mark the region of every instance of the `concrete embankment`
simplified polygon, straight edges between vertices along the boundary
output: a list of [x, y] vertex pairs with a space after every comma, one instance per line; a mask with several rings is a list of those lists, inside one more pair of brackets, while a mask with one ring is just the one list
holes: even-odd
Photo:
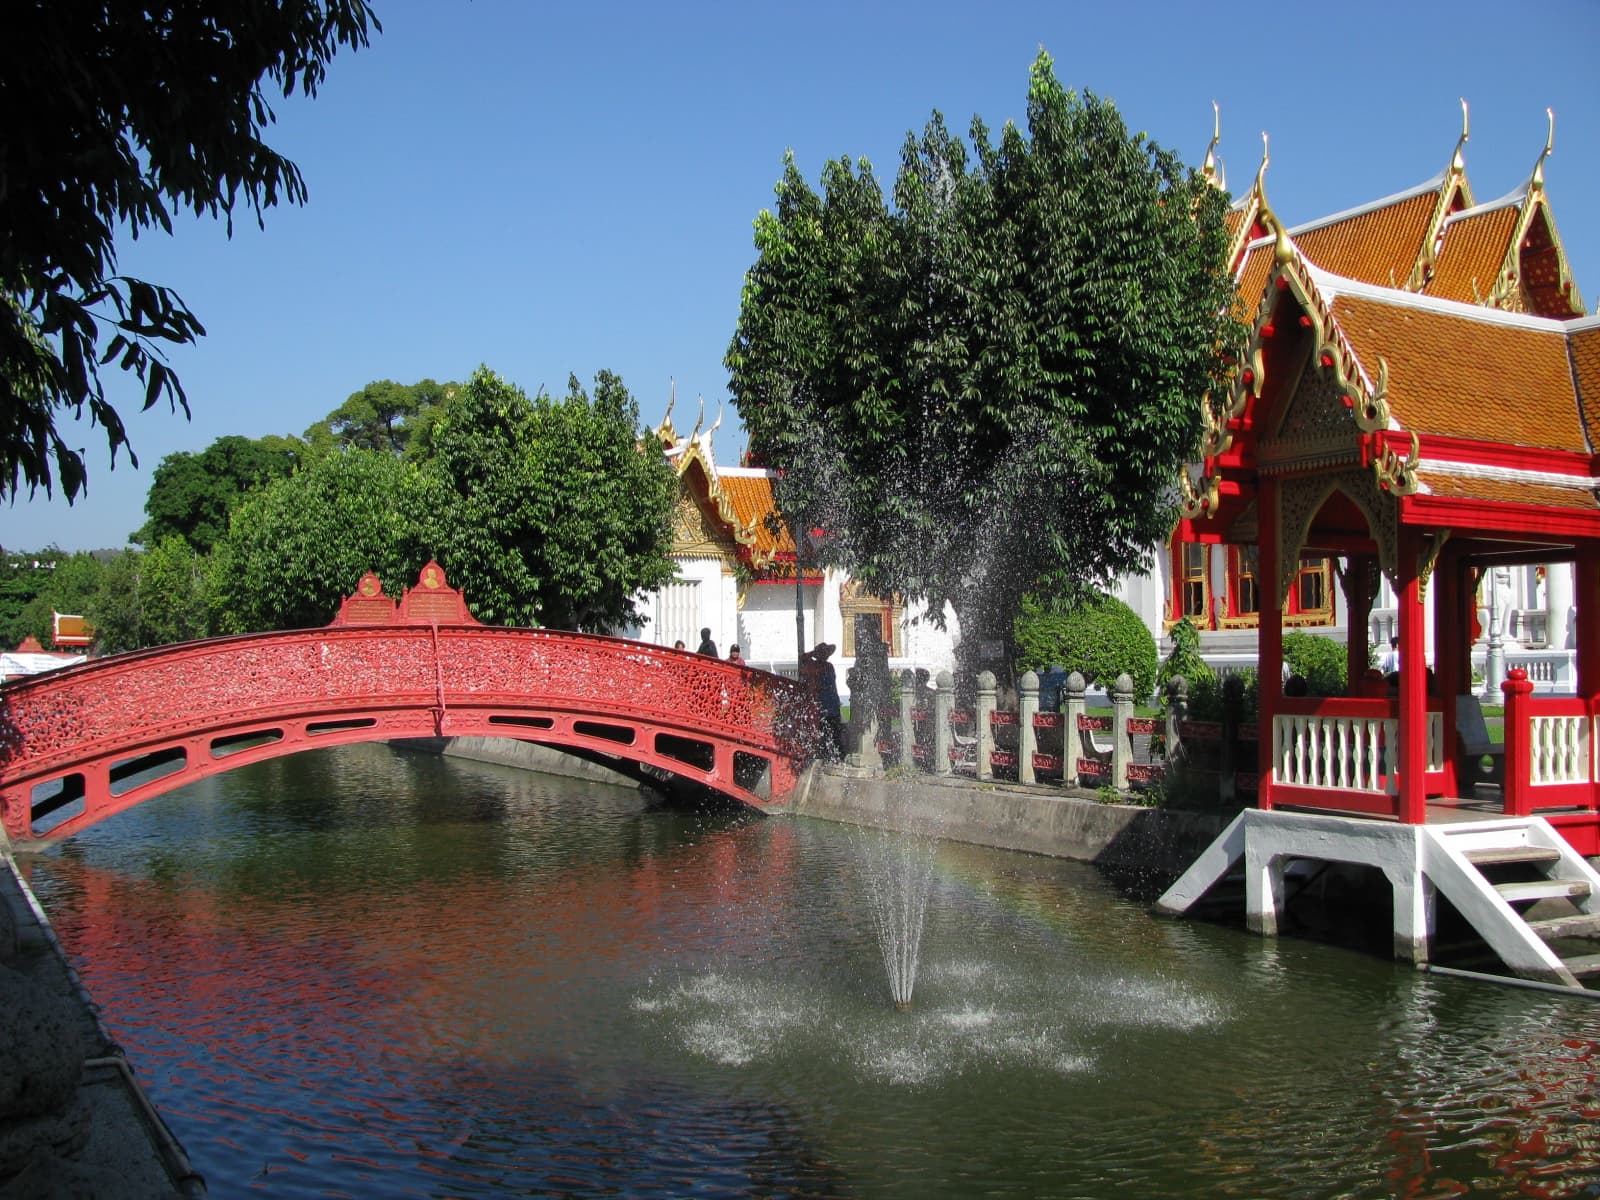
[[119, 1048], [112, 1042], [37, 903], [8, 855], [0, 853], [0, 1200], [28, 1200], [39, 1197], [191, 1197], [205, 1194], [204, 1184], [146, 1096]]
[[1043, 786], [980, 782], [960, 777], [881, 775], [841, 765], [810, 768], [785, 811], [850, 824], [932, 833], [951, 840], [1089, 862], [1116, 869], [1178, 876], [1225, 827], [1234, 814], [1177, 811], [1101, 803], [1093, 794]]
[[[866, 826], [932, 833], [955, 841], [1095, 863], [1110, 868], [1177, 877], [1231, 821], [1233, 813], [1190, 812], [1101, 803], [1093, 792], [1049, 786], [980, 782], [969, 778], [875, 773], [842, 765], [811, 766], [782, 813]], [[466, 737], [414, 739], [395, 744], [409, 748], [613, 785], [632, 785], [631, 779], [549, 747], [509, 739]]]

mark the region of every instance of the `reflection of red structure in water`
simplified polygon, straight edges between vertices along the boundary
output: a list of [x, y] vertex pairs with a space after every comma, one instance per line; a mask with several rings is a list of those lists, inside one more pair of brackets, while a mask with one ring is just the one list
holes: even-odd
[[761, 808], [781, 802], [792, 788], [813, 721], [798, 685], [776, 676], [717, 660], [621, 639], [544, 630], [485, 627], [475, 622], [432, 562], [397, 605], [370, 574], [329, 628], [212, 639], [119, 656], [7, 687], [0, 699], [0, 816], [11, 839], [67, 835], [152, 797], [238, 765], [322, 746], [423, 736], [511, 737], [659, 769]]

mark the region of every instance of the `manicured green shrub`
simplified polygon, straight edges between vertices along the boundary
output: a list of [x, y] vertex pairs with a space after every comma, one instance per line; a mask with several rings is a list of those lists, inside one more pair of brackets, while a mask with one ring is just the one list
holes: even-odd
[[1342, 642], [1296, 630], [1283, 636], [1283, 655], [1291, 676], [1300, 676], [1307, 681], [1307, 694], [1314, 696], [1341, 696], [1347, 693], [1347, 647]]
[[1154, 638], [1136, 613], [1120, 599], [1097, 593], [1090, 601], [1069, 609], [1027, 597], [1014, 627], [1017, 650], [1017, 670], [1042, 672], [1055, 663], [1082, 674], [1089, 684], [1097, 684], [1109, 691], [1118, 675], [1126, 672], [1133, 681], [1135, 702], [1146, 701], [1154, 688], [1159, 661]]

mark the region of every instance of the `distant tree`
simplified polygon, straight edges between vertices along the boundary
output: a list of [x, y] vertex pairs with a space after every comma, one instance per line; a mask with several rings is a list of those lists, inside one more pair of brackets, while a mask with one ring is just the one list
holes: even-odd
[[373, 381], [349, 396], [344, 403], [306, 432], [306, 440], [312, 444], [386, 451], [398, 455], [405, 453], [418, 431], [429, 427], [437, 410], [459, 385], [440, 384], [429, 378], [414, 384], [404, 385], [388, 380]]
[[1156, 144], [1129, 132], [1111, 102], [1063, 90], [1042, 52], [1030, 72], [1027, 136], [1008, 123], [996, 145], [979, 119], [970, 127], [976, 165], [936, 112], [920, 140], [907, 135], [891, 210], [868, 163], [829, 162], [819, 198], [788, 158], [773, 211], [760, 214], [737, 327], [725, 361], [754, 454], [783, 472], [775, 485], [779, 507], [799, 526], [828, 531], [819, 553], [878, 594], [902, 593], [957, 612], [965, 646], [1008, 646], [1024, 594], [1071, 595], [1147, 564], [1175, 519], [1173, 478], [1199, 438], [1199, 400], [1222, 370], [1221, 351], [1237, 341], [1225, 255], [1226, 197]]
[[430, 456], [422, 465], [431, 489], [429, 541], [455, 585], [463, 588], [474, 614], [486, 622], [596, 631], [619, 627], [635, 617], [632, 596], [670, 580], [676, 569], [668, 556], [674, 476], [654, 440], [640, 437], [639, 407], [615, 374], [600, 371], [592, 399], [572, 377], [566, 397], [557, 400], [542, 394], [535, 398], [481, 367], [433, 426]]
[[12, 650], [32, 631], [29, 618], [24, 616], [29, 604], [48, 589], [56, 563], [68, 557], [66, 553], [53, 546], [42, 550], [30, 551], [7, 551], [0, 555], [0, 649]]
[[208, 631], [208, 608], [206, 598], [206, 561], [182, 538], [172, 534], [144, 551], [126, 550], [107, 563], [88, 614], [96, 632], [96, 648], [99, 653], [111, 654], [186, 641], [205, 636]]
[[261, 141], [275, 116], [268, 102], [271, 93], [316, 95], [337, 48], [367, 46], [370, 30], [382, 29], [365, 0], [213, 0], [205, 4], [148, 4], [122, 0], [13, 0], [5, 9], [5, 34], [0, 42], [0, 294], [0, 498], [59, 484], [69, 502], [83, 490], [87, 473], [81, 454], [64, 441], [56, 421], [69, 412], [103, 426], [111, 456], [129, 445], [123, 421], [105, 395], [99, 368], [113, 362], [143, 383], [145, 409], [162, 400], [188, 413], [188, 397], [162, 355], [161, 344], [187, 344], [204, 333], [200, 320], [172, 290], [116, 273], [115, 232], [172, 228], [172, 215], [184, 209], [231, 219], [240, 202], [257, 217], [281, 199], [300, 205], [308, 193], [299, 169]]
[[290, 473], [298, 456], [279, 438], [255, 440], [233, 435], [218, 438], [201, 453], [177, 452], [166, 456], [154, 471], [145, 506], [148, 521], [129, 538], [149, 548], [174, 535], [184, 540], [195, 550], [205, 553], [226, 533], [230, 512], [245, 494]]
[[298, 471], [246, 496], [232, 514], [228, 534], [218, 542], [208, 564], [205, 590], [211, 606], [210, 623], [214, 633], [234, 633], [326, 625], [366, 571], [376, 571], [393, 596], [410, 583], [431, 552], [421, 535], [426, 500], [416, 468], [385, 452], [355, 449], [315, 458]]
[[57, 552], [52, 560], [54, 565], [41, 571], [42, 586], [24, 605], [14, 621], [7, 640], [11, 649], [26, 636], [34, 636], [46, 650], [53, 648], [53, 613], [89, 616], [106, 568], [96, 555], [86, 552], [63, 554]]

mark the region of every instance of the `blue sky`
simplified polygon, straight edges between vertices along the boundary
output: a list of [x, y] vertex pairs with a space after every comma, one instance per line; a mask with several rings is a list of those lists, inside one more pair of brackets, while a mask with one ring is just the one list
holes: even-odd
[[[271, 144], [301, 165], [311, 193], [306, 207], [268, 210], [264, 232], [245, 218], [230, 241], [216, 222], [191, 220], [120, 247], [123, 271], [176, 288], [209, 329], [201, 344], [172, 352], [194, 416], [136, 411], [140, 394], [115, 378], [108, 392], [123, 413], [141, 466], [109, 464], [100, 430], [75, 429], [70, 441], [88, 449], [89, 494], [73, 505], [41, 495], [0, 508], [0, 545], [13, 549], [118, 547], [141, 522], [151, 473], [166, 453], [199, 450], [223, 434], [300, 433], [369, 380], [462, 379], [482, 362], [531, 392], [610, 369], [621, 375], [652, 423], [661, 417], [675, 377], [681, 425], [704, 396], [710, 421], [727, 390], [722, 358], [736, 320], [742, 275], [754, 259], [750, 222], [769, 203], [788, 148], [814, 183], [826, 158], [868, 156], [887, 186], [904, 136], [937, 108], [960, 130], [976, 112], [993, 128], [1024, 115], [1027, 69], [1041, 45], [1053, 55], [1062, 83], [1113, 98], [1133, 126], [1198, 164], [1212, 135], [1212, 100], [1221, 104], [1221, 155], [1234, 191], [1246, 190], [1260, 162], [1262, 130], [1272, 137], [1267, 197], [1283, 220], [1296, 224], [1411, 187], [1445, 168], [1460, 131], [1459, 97], [1472, 105], [1467, 169], [1477, 200], [1495, 199], [1525, 182], [1545, 141], [1547, 105], [1556, 111], [1555, 149], [1546, 174], [1561, 234], [1589, 311], [1600, 309], [1600, 4], [1593, 0], [1413, 2], [1240, 6], [1157, 3], [823, 3], [548, 4], [507, 0], [373, 0], [385, 30], [366, 51], [338, 56], [318, 100], [281, 102]], [[744, 441], [731, 410], [718, 439], [719, 459], [733, 463]]]

